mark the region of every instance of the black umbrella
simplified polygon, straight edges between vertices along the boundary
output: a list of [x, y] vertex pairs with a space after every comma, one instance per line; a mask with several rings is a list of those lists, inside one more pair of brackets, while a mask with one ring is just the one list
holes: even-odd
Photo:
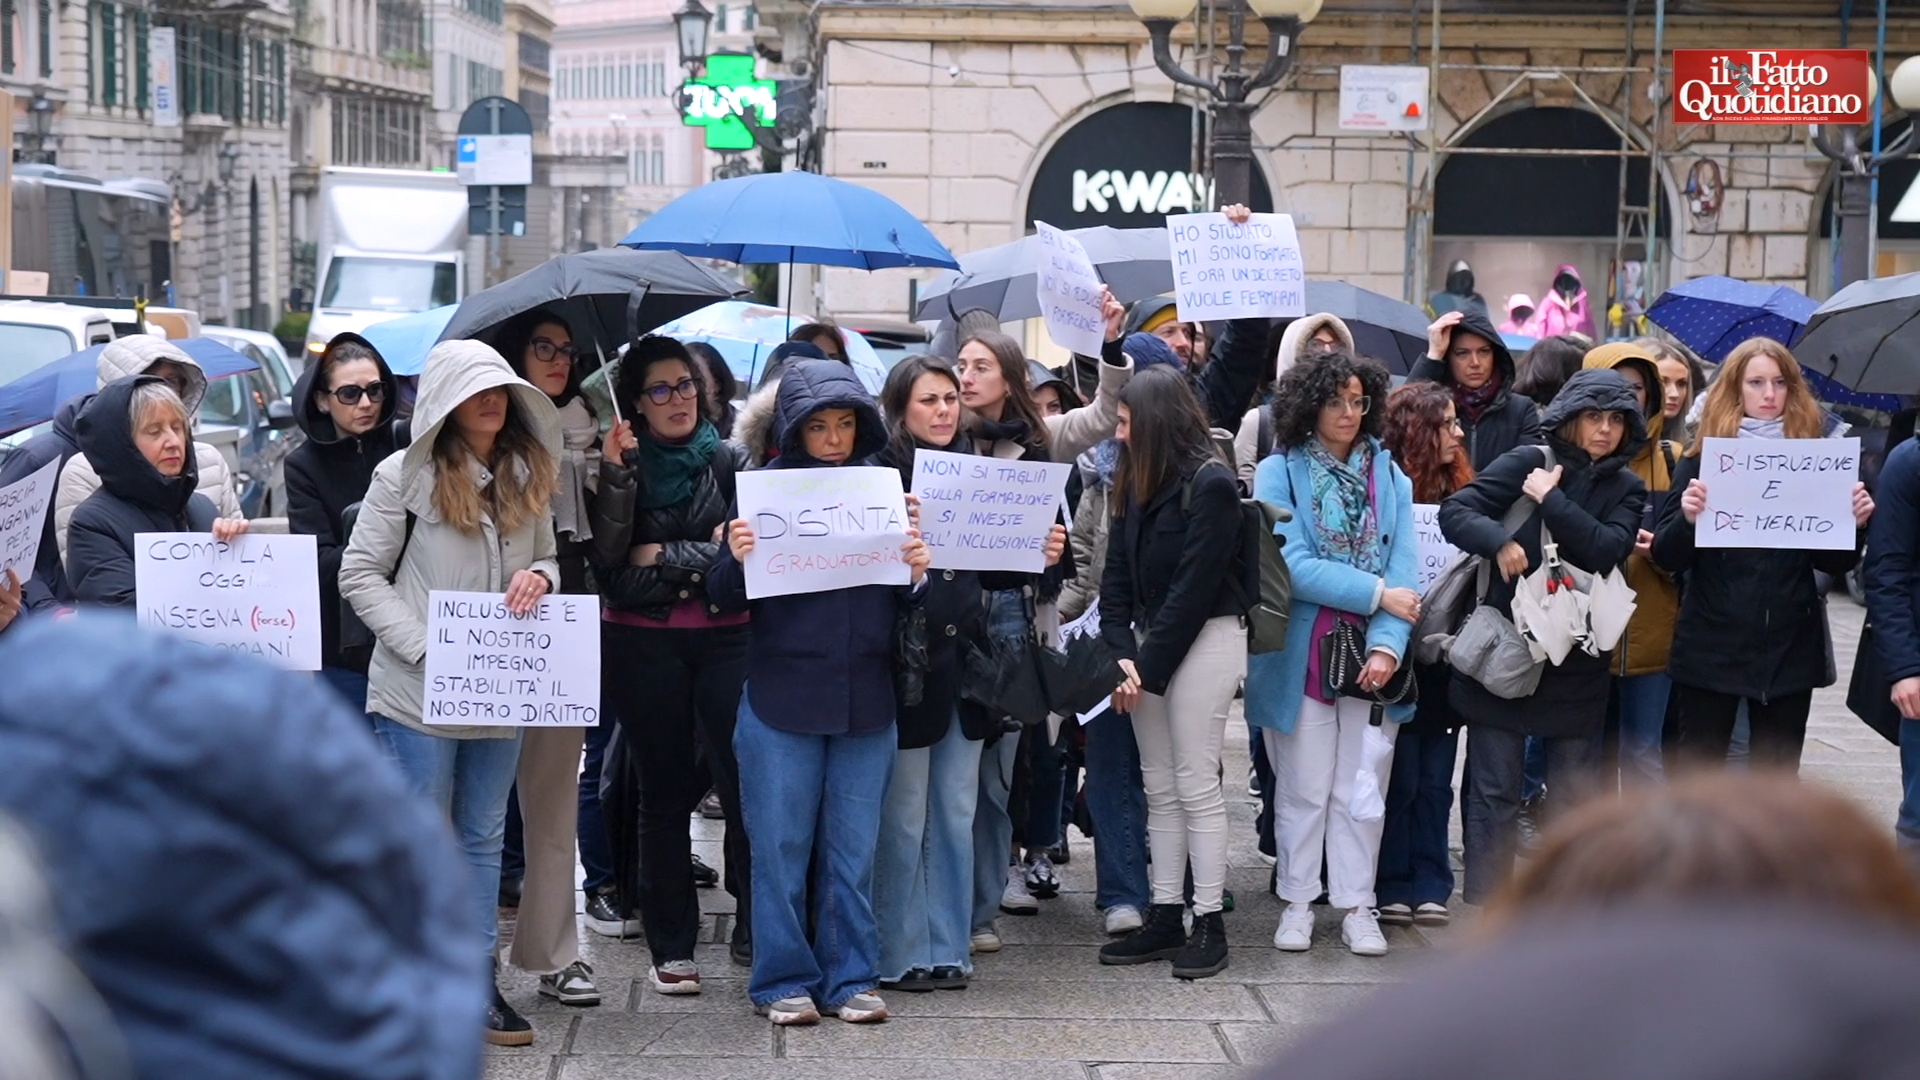
[[1306, 284], [1305, 308], [1309, 314], [1324, 313], [1335, 315], [1345, 322], [1353, 335], [1357, 353], [1381, 361], [1395, 375], [1405, 375], [1426, 354], [1428, 318], [1421, 309], [1411, 304], [1340, 281], [1309, 280]]
[[560, 256], [463, 301], [438, 340], [486, 338], [501, 324], [514, 316], [544, 306], [566, 319], [582, 349], [597, 344], [607, 355], [644, 332], [718, 301], [747, 295], [747, 287], [694, 263], [678, 252], [612, 248]]
[[1859, 393], [1904, 394], [1920, 393], [1920, 272], [1856, 282], [1839, 291], [1813, 312], [1805, 333], [1793, 347], [1793, 353], [1803, 366]]

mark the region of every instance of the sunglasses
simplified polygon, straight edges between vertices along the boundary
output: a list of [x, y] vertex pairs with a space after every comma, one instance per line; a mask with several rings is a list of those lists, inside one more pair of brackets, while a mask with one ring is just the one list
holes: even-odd
[[578, 349], [571, 344], [561, 345], [543, 337], [536, 337], [531, 340], [530, 345], [535, 357], [542, 362], [554, 362], [557, 358], [571, 364], [578, 356]]
[[691, 399], [697, 396], [698, 385], [693, 378], [687, 377], [672, 385], [661, 383], [646, 388], [643, 393], [647, 400], [657, 406], [666, 405], [671, 398]]
[[327, 392], [342, 404], [351, 406], [359, 403], [363, 397], [372, 402], [381, 402], [386, 394], [386, 387], [381, 381], [363, 386], [350, 384], [335, 388]]

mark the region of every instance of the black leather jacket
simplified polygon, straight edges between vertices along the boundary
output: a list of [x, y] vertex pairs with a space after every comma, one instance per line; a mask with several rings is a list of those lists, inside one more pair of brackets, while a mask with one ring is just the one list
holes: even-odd
[[[723, 546], [714, 539], [715, 529], [729, 517], [734, 496], [733, 476], [747, 467], [745, 449], [724, 441], [716, 451], [716, 460], [725, 455], [718, 478], [711, 462], [688, 499], [664, 508], [645, 510], [636, 507], [636, 471], [617, 462], [601, 462], [599, 489], [592, 506], [592, 556], [601, 593], [609, 607], [665, 621], [676, 602], [696, 598], [706, 602], [706, 578]], [[641, 568], [628, 562], [630, 548], [649, 543], [665, 545], [657, 564]]]

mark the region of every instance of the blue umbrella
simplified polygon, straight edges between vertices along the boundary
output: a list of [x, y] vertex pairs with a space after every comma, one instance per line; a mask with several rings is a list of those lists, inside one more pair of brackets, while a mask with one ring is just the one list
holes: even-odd
[[[687, 342], [705, 342], [718, 351], [743, 385], [750, 390], [761, 374], [774, 347], [787, 340], [792, 329], [813, 320], [788, 315], [777, 309], [745, 301], [720, 301], [659, 327], [653, 332]], [[889, 369], [862, 334], [842, 327], [841, 332], [847, 343], [848, 360], [869, 392], [878, 394]]]
[[1755, 337], [1768, 337], [1792, 347], [1820, 304], [1790, 287], [1753, 284], [1718, 275], [1695, 279], [1667, 289], [1648, 311], [1646, 316], [1704, 359], [1717, 363], [1741, 343]]
[[423, 372], [427, 354], [438, 340], [458, 308], [459, 304], [450, 304], [370, 325], [360, 333], [372, 344], [396, 375], [417, 375]]
[[622, 246], [653, 250], [675, 250], [687, 255], [746, 263], [807, 263], [872, 269], [929, 266], [959, 270], [958, 260], [919, 220], [892, 199], [863, 186], [807, 172], [796, 171], [752, 175], [700, 185], [661, 208], [621, 241]]
[[[0, 388], [0, 434], [8, 434], [50, 421], [63, 403], [75, 396], [94, 392], [97, 387], [97, 361], [106, 344], [94, 346], [50, 363]], [[209, 380], [237, 375], [258, 368], [254, 360], [210, 338], [187, 338], [170, 342], [196, 361]]]
[[1527, 350], [1537, 343], [1538, 339], [1528, 335], [1509, 333], [1501, 333], [1502, 341], [1510, 351], [1519, 352]]

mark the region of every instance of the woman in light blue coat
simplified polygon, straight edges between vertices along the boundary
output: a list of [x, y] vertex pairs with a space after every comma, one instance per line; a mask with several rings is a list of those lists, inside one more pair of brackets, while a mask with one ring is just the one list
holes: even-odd
[[[1276, 777], [1275, 823], [1278, 895], [1287, 902], [1274, 941], [1282, 951], [1304, 951], [1311, 946], [1314, 918], [1310, 903], [1320, 892], [1324, 850], [1330, 903], [1349, 910], [1342, 923], [1342, 939], [1355, 954], [1377, 956], [1387, 952], [1373, 893], [1383, 822], [1356, 820], [1351, 808], [1373, 706], [1367, 700], [1328, 695], [1319, 661], [1319, 642], [1343, 621], [1363, 628], [1369, 659], [1358, 677], [1361, 690], [1379, 691], [1399, 670], [1419, 608], [1411, 483], [1379, 441], [1390, 377], [1379, 364], [1338, 351], [1300, 360], [1276, 384], [1273, 425], [1276, 451], [1256, 468], [1254, 497], [1291, 511], [1292, 519], [1278, 527], [1294, 588], [1286, 649], [1251, 657], [1245, 692], [1246, 716], [1259, 727]], [[1411, 702], [1384, 710], [1382, 729], [1389, 741], [1413, 710]], [[1372, 764], [1378, 789], [1385, 792], [1391, 770], [1391, 755]]]

